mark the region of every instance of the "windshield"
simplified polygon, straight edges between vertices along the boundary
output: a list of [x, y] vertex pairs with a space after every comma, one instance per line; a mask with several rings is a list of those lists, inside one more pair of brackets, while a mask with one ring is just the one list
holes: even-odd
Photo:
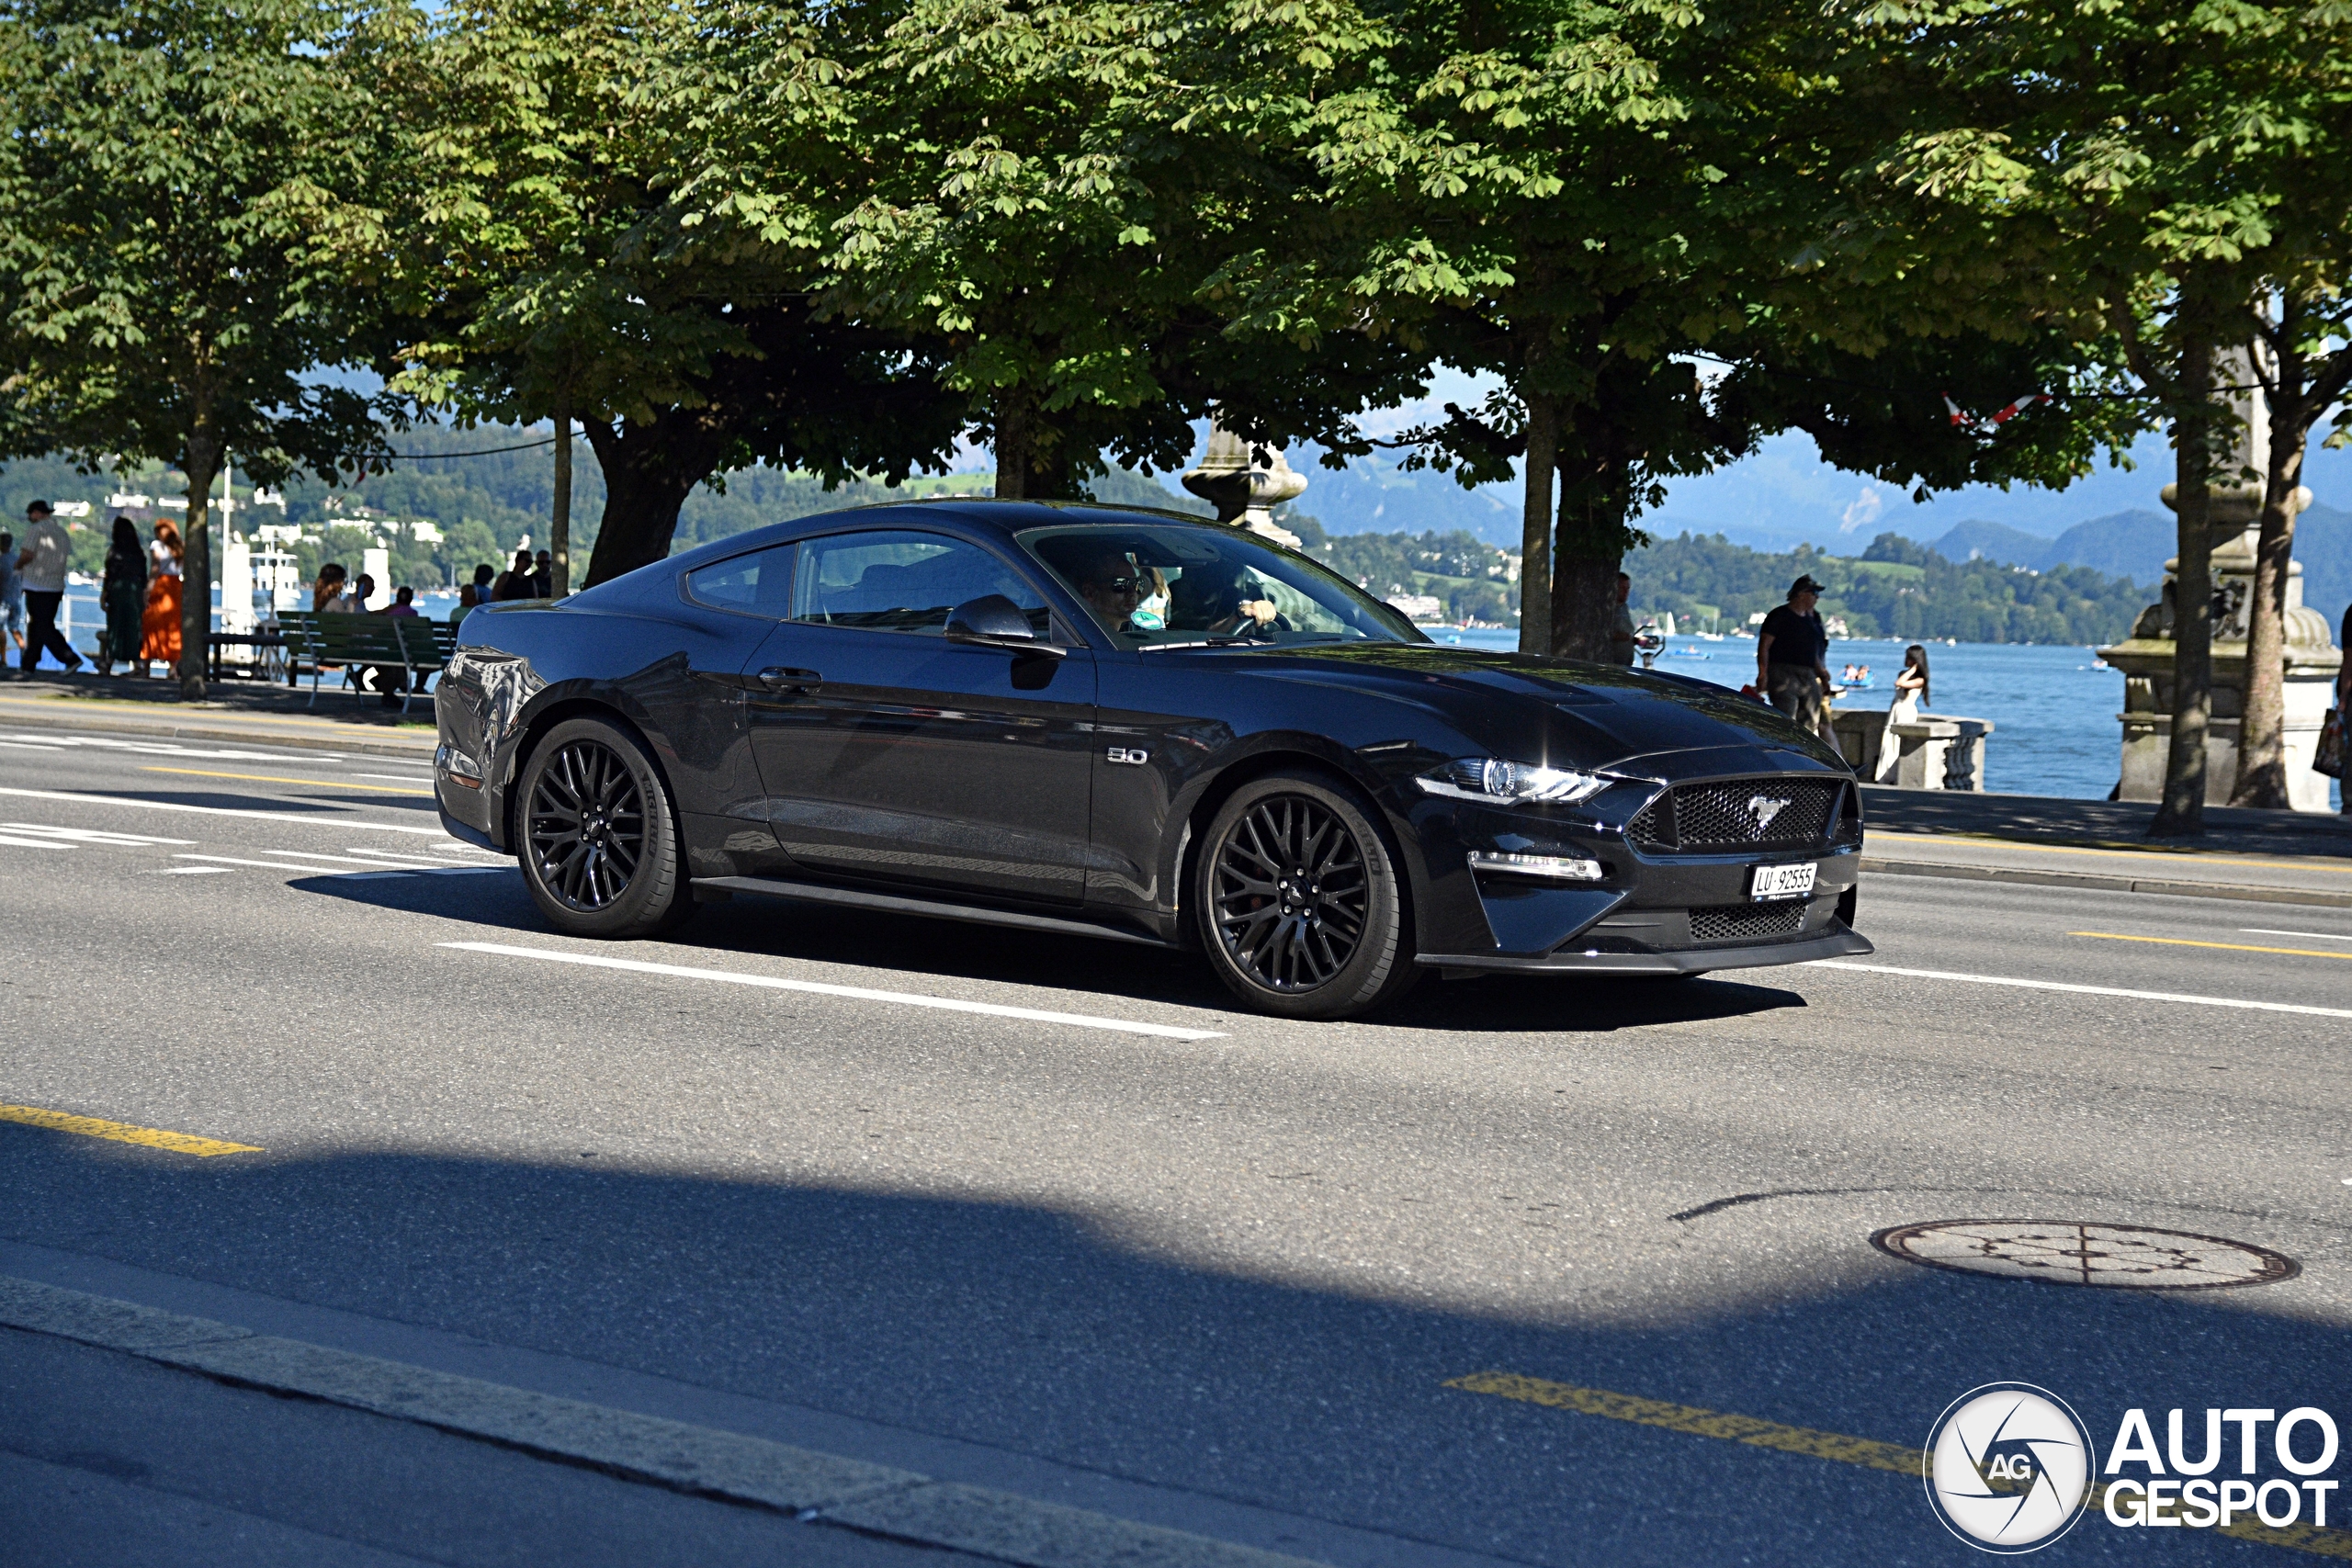
[[1312, 561], [1237, 528], [1140, 523], [1075, 525], [1027, 531], [1018, 542], [1082, 601], [1101, 625], [1128, 649], [1235, 644], [1276, 645], [1363, 641], [1396, 643], [1428, 641], [1403, 615]]

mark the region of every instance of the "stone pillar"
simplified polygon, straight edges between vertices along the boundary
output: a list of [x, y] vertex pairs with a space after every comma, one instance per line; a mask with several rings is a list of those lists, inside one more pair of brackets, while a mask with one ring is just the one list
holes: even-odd
[[[2242, 425], [2235, 452], [2216, 469], [2233, 477], [2211, 490], [2213, 605], [2211, 709], [2207, 756], [2207, 805], [2224, 806], [2234, 784], [2245, 679], [2245, 659], [2264, 485], [2234, 477], [2241, 468], [2266, 469], [2268, 440], [2267, 405], [2258, 390], [2233, 399]], [[2174, 703], [2174, 622], [2177, 559], [2168, 560], [2159, 600], [2138, 615], [2130, 637], [2098, 655], [2126, 676], [2118, 799], [2153, 803], [2162, 798]], [[2343, 658], [2324, 615], [2302, 605], [2302, 567], [2290, 561], [2286, 593], [2283, 748], [2290, 803], [2299, 811], [2327, 812], [2328, 779], [2310, 767]], [[2255, 380], [2244, 349], [2217, 358], [2217, 371], [2233, 383], [2248, 386]], [[2310, 490], [2299, 488], [2291, 503], [2298, 513], [2312, 503]], [[2166, 484], [2161, 493], [2165, 506], [2177, 509], [2177, 486]]]
[[1253, 460], [1251, 444], [1213, 421], [1207, 448], [1200, 466], [1181, 477], [1186, 489], [1216, 505], [1219, 522], [1241, 527], [1295, 549], [1301, 542], [1297, 535], [1281, 527], [1272, 517], [1272, 507], [1299, 496], [1307, 486], [1307, 479], [1291, 469], [1279, 447], [1272, 450], [1270, 461], [1261, 465]]

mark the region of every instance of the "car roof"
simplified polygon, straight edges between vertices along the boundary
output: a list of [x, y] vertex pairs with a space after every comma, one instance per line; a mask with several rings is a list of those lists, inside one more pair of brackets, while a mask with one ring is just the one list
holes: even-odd
[[1001, 540], [1030, 528], [1091, 523], [1135, 523], [1221, 528], [1214, 520], [1177, 511], [1091, 502], [999, 500], [991, 497], [962, 497], [886, 501], [804, 515], [715, 540], [667, 558], [662, 565], [674, 570], [684, 570], [793, 539], [847, 527], [888, 526], [939, 527]]

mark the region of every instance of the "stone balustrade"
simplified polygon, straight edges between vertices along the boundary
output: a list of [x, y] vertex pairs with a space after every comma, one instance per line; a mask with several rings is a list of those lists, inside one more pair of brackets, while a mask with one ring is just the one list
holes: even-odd
[[1928, 714], [1894, 727], [1898, 752], [1891, 774], [1878, 779], [1869, 774], [1879, 758], [1889, 715], [1883, 710], [1834, 710], [1831, 718], [1839, 750], [1863, 781], [1909, 789], [1980, 792], [1985, 789], [1986, 739], [1996, 728], [1991, 721], [1960, 716]]

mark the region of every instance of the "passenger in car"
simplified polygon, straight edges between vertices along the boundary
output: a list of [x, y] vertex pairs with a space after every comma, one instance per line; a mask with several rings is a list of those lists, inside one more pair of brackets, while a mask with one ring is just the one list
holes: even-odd
[[1107, 625], [1114, 628], [1125, 627], [1141, 603], [1145, 585], [1132, 558], [1123, 553], [1105, 551], [1091, 558], [1079, 577], [1079, 591]]

